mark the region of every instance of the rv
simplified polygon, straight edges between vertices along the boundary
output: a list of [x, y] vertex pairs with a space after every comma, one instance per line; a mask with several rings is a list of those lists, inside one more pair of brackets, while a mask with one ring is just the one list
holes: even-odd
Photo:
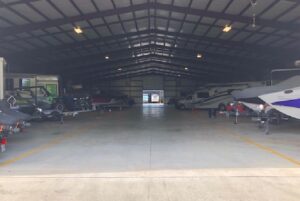
[[215, 83], [205, 85], [205, 86], [196, 91], [191, 95], [179, 100], [176, 105], [178, 109], [194, 109], [192, 108], [201, 109], [213, 108], [217, 109], [224, 110], [227, 103], [233, 101], [232, 97], [231, 92], [235, 90], [240, 90], [251, 87], [264, 85], [264, 82], [241, 82], [239, 83], [216, 84], [213, 84]]
[[192, 94], [184, 98], [178, 100], [176, 104], [176, 108], [179, 109], [191, 109], [193, 108], [193, 104], [201, 100], [210, 96], [210, 90], [207, 88], [203, 87], [196, 91]]

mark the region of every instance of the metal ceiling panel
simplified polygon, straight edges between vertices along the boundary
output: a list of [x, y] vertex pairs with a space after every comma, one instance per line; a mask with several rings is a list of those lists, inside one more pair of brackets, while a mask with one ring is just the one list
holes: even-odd
[[148, 1], [146, 0], [132, 0], [133, 4], [139, 4], [146, 3]]
[[236, 35], [234, 35], [236, 36], [231, 39], [234, 41], [241, 41], [245, 39], [247, 37], [251, 35], [251, 33], [247, 32], [242, 32], [244, 31], [241, 32]]
[[[300, 21], [299, 7], [295, 8], [291, 7], [295, 2], [286, 2], [282, 0], [276, 4], [277, 0], [262, 0], [257, 3], [257, 25], [254, 29], [251, 25], [252, 19], [252, 10], [248, 8], [250, 4], [248, 0], [194, 0], [190, 1], [172, 0], [67, 0], [44, 0], [24, 4], [12, 1], [8, 4], [0, 6], [0, 42], [4, 48], [0, 50], [8, 52], [8, 56], [27, 58], [26, 62], [31, 66], [30, 60], [36, 57], [40, 59], [36, 62], [47, 62], [69, 60], [76, 58], [87, 58], [93, 55], [98, 55], [94, 62], [105, 61], [106, 68], [114, 67], [114, 62], [117, 58], [123, 58], [123, 63], [130, 61], [134, 63], [152, 60], [163, 61], [171, 61], [173, 65], [194, 61], [194, 55], [199, 51], [205, 53], [203, 62], [207, 62], [205, 65], [219, 63], [229, 70], [239, 63], [247, 66], [250, 60], [256, 66], [255, 62], [272, 62], [276, 64], [282, 57], [286, 48], [299, 47], [300, 29], [297, 25]], [[121, 55], [110, 53], [111, 59], [107, 61], [100, 55], [104, 52], [116, 52], [120, 50], [124, 51]], [[222, 29], [225, 24], [233, 24], [233, 31], [223, 34]], [[73, 26], [79, 26], [84, 30], [82, 35], [74, 34]], [[91, 64], [90, 59], [81, 65], [83, 69]], [[8, 26], [10, 22], [17, 24], [6, 28], [1, 28], [2, 23]], [[91, 73], [102, 70], [90, 68]], [[55, 65], [58, 71], [62, 65]], [[190, 51], [196, 51], [192, 55]], [[141, 55], [150, 56], [146, 58]], [[135, 66], [137, 72], [139, 67]], [[34, 16], [39, 15], [39, 19]], [[132, 58], [132, 54], [137, 56]]]
[[248, 43], [253, 43], [262, 38], [263, 37], [265, 36], [262, 34], [257, 34], [257, 33], [251, 36], [252, 37], [247, 38], [245, 42]]
[[200, 16], [194, 15], [192, 15], [188, 14], [186, 18], [186, 20], [193, 22], [198, 22], [200, 18]]
[[184, 17], [185, 15], [183, 13], [175, 12], [171, 12], [171, 18], [177, 19], [181, 20], [185, 18]]
[[27, 33], [22, 33], [15, 35], [20, 38], [25, 38], [29, 36], [31, 36]]
[[158, 9], [156, 11], [156, 15], [159, 16], [164, 17], [168, 17], [169, 16], [169, 12], [164, 10]]
[[269, 37], [259, 41], [259, 44], [262, 45], [266, 45], [270, 43], [271, 42], [276, 42], [280, 40], [280, 37], [271, 36]]
[[213, 11], [220, 12], [227, 6], [230, 1], [231, 0], [220, 0], [216, 1], [212, 1], [212, 2], [208, 8], [208, 10]]
[[297, 6], [292, 10], [286, 13], [281, 17], [277, 20], [284, 22], [287, 22], [295, 19], [299, 17], [300, 9], [300, 5]]
[[132, 32], [137, 31], [135, 25], [136, 24], [132, 21], [128, 21], [130, 22], [125, 22], [123, 23], [125, 28], [126, 32]]
[[195, 34], [201, 36], [205, 34], [209, 28], [209, 26], [205, 25], [198, 25], [195, 31]]
[[288, 43], [292, 42], [294, 40], [292, 40], [288, 38], [283, 38], [285, 39], [278, 39], [277, 41], [273, 41], [270, 45], [272, 46], [279, 47]]
[[201, 22], [201, 23], [206, 24], [210, 24], [214, 23], [216, 19], [215, 18], [207, 17], [202, 17]]
[[76, 9], [70, 2], [70, 0], [58, 0], [60, 1], [55, 0], [51, 0], [52, 3], [56, 5], [59, 9], [58, 11], [59, 11], [63, 12], [66, 16], [70, 17], [72, 16], [76, 16], [80, 14]]
[[266, 19], [272, 19], [281, 14], [282, 13], [283, 13], [289, 8], [295, 6], [296, 3], [295, 2], [285, 1], [279, 1], [278, 3], [265, 13], [261, 16], [261, 18]]
[[111, 16], [109, 16], [105, 17], [105, 21], [108, 23], [119, 22], [119, 20], [117, 16], [115, 15]]
[[4, 20], [0, 19], [0, 28], [4, 28], [12, 26], [11, 24]]
[[192, 33], [194, 26], [194, 25], [195, 24], [191, 23], [184, 22], [181, 30], [179, 31], [182, 33]]
[[237, 33], [237, 31], [235, 30], [230, 31], [229, 33], [219, 32], [222, 34], [218, 37], [225, 40], [228, 39], [229, 39]]
[[56, 34], [54, 35], [64, 43], [70, 43], [74, 41], [68, 36], [68, 35], [64, 33], [59, 33], [61, 34]]
[[11, 11], [5, 8], [0, 8], [0, 17], [4, 18], [5, 19], [10, 22], [15, 23], [13, 24], [19, 25], [28, 24], [28, 21], [19, 16], [15, 14]]
[[49, 27], [51, 28], [46, 28], [45, 31], [49, 33], [57, 33], [62, 32], [56, 27]]
[[86, 30], [85, 31], [85, 35], [90, 39], [96, 39], [100, 36], [92, 29], [88, 29]]
[[35, 36], [38, 36], [43, 35], [46, 33], [44, 31], [40, 30], [33, 30], [35, 31], [31, 31], [31, 34]]
[[184, 0], [186, 1], [178, 0], [174, 0], [174, 5], [184, 7], [188, 7], [191, 1], [192, 0]]
[[133, 18], [133, 13], [123, 13], [125, 14], [120, 14], [120, 17], [122, 21], [127, 20], [132, 20]]
[[130, 6], [130, 0], [112, 0], [112, 2], [114, 2], [117, 8], [122, 7], [126, 7]]
[[104, 22], [102, 18], [95, 18], [90, 20], [89, 20], [91, 24], [95, 26], [104, 24]]
[[84, 3], [82, 3], [82, 0], [73, 0], [76, 5], [77, 5], [81, 12], [85, 13], [84, 14], [96, 12], [97, 11], [95, 7], [91, 1], [92, 0], [84, 0]]
[[137, 22], [138, 30], [140, 31], [148, 29], [148, 19], [141, 19], [143, 20], [139, 20], [135, 21]]
[[265, 27], [259, 30], [262, 32], [267, 33], [272, 33], [275, 29], [271, 27]]
[[23, 4], [17, 4], [19, 5], [15, 5], [11, 7], [13, 9], [22, 15], [28, 18], [29, 19], [30, 19], [34, 22], [41, 22], [47, 20], [28, 6], [29, 5]]
[[193, 1], [191, 5], [192, 8], [205, 9], [210, 1], [211, 0], [193, 0]]
[[121, 24], [114, 24], [109, 26], [111, 27], [110, 28], [113, 34], [123, 34], [124, 32], [122, 28]]
[[148, 16], [148, 11], [146, 10], [141, 10], [139, 11], [135, 11], [134, 14], [135, 12], [135, 16], [136, 18]]
[[49, 43], [52, 45], [59, 45], [62, 43], [58, 41], [58, 40], [51, 36], [44, 36], [40, 38], [44, 40], [42, 41], [46, 41], [49, 45]]
[[100, 11], [112, 9], [114, 8], [111, 0], [94, 0], [95, 3]]
[[209, 32], [208, 32], [206, 36], [209, 37], [214, 38], [218, 36], [218, 35], [223, 31], [219, 29], [221, 28], [213, 27], [212, 27]]
[[41, 12], [45, 15], [50, 19], [56, 19], [63, 18], [63, 16], [55, 9], [46, 1], [34, 1], [36, 2], [32, 2], [31, 5], [32, 5]]
[[167, 20], [161, 19], [160, 19], [156, 21], [156, 25], [157, 27], [156, 28], [160, 30], [166, 30], [167, 28]]
[[225, 12], [226, 13], [236, 15], [240, 14], [241, 12], [242, 11], [250, 5], [250, 1], [248, 0], [234, 0], [234, 1], [228, 8]]
[[99, 27], [101, 28], [96, 28], [96, 29], [98, 32], [102, 37], [106, 36], [110, 36], [111, 34], [109, 30], [108, 31], [107, 27]]
[[39, 39], [33, 38], [27, 41], [37, 46], [38, 47], [45, 47], [48, 45], [46, 43]]
[[[267, 8], [273, 3], [277, 0], [261, 0], [257, 2], [257, 6], [255, 8], [256, 15], [258, 15]], [[250, 7], [241, 15], [245, 16], [252, 17], [253, 13], [253, 11], [252, 7]]]
[[296, 38], [300, 36], [296, 36], [296, 37], [292, 35], [292, 33], [288, 31], [283, 30], [279, 30], [275, 32], [276, 34], [281, 36], [285, 36], [290, 37], [288, 36], [293, 37], [295, 37]]

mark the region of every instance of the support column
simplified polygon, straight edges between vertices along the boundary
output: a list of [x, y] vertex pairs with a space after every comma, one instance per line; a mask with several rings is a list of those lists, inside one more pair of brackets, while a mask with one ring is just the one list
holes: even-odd
[[4, 60], [5, 59], [0, 57], [0, 100], [3, 100], [4, 99], [5, 91], [5, 71], [6, 61]]

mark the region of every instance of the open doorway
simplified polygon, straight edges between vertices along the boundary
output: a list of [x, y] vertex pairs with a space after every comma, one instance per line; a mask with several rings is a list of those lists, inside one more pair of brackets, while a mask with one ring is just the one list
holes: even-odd
[[164, 102], [164, 91], [162, 90], [143, 90], [143, 104], [155, 104], [153, 105], [163, 104]]

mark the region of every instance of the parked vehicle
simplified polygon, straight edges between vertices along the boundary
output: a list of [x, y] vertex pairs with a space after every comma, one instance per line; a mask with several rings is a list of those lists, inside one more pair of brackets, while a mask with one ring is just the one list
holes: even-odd
[[211, 92], [208, 88], [202, 88], [196, 91], [192, 94], [184, 98], [177, 100], [176, 104], [175, 105], [177, 109], [183, 109], [181, 110], [187, 109], [191, 109], [193, 108], [193, 104], [198, 102], [204, 99], [209, 97]]
[[234, 101], [231, 95], [231, 91], [244, 89], [253, 86], [260, 86], [264, 83], [262, 82], [239, 82], [241, 83], [213, 84], [208, 84], [196, 91], [191, 95], [183, 99], [179, 100], [176, 106], [177, 108], [182, 109], [194, 109], [192, 108], [203, 109], [212, 108], [214, 109], [225, 110], [225, 108], [228, 103]]
[[129, 107], [133, 105], [135, 103], [133, 99], [126, 95], [112, 95], [107, 93], [101, 92], [103, 93], [95, 93], [95, 94], [91, 96], [91, 102], [93, 109], [99, 109], [107, 107], [114, 107], [118, 106], [123, 107]]

